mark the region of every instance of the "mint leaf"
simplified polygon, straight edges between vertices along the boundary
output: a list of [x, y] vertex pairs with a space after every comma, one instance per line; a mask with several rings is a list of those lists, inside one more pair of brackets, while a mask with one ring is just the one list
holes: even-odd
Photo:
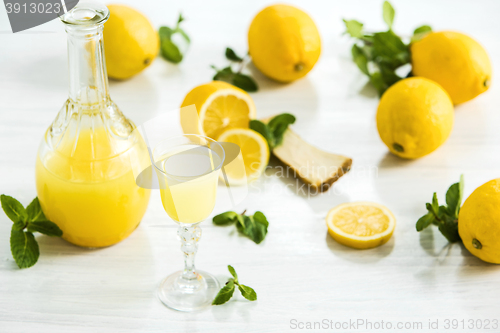
[[183, 37], [188, 44], [190, 44], [191, 41], [190, 38], [184, 30], [180, 28], [177, 28], [176, 31], [177, 32]]
[[213, 78], [213, 80], [225, 81], [227, 82], [232, 78], [230, 77], [234, 74], [231, 67], [229, 66], [219, 70], [214, 66], [212, 64], [211, 68], [212, 68], [217, 71], [217, 72]]
[[455, 242], [460, 241], [461, 239], [458, 232], [458, 222], [457, 220], [452, 218], [447, 215], [443, 216], [443, 221], [444, 222], [439, 224], [439, 229], [442, 234], [446, 237], [448, 241], [452, 243]]
[[11, 252], [19, 268], [27, 268], [33, 266], [37, 261], [39, 257], [39, 248], [37, 243], [32, 233], [19, 230], [12, 229], [10, 238]]
[[235, 52], [235, 51], [228, 47], [227, 46], [225, 53], [226, 58], [231, 61], [240, 62], [244, 61], [243, 60], [243, 57], [238, 56]]
[[346, 28], [346, 33], [348, 33], [351, 37], [355, 38], [359, 38], [363, 37], [363, 24], [358, 21], [354, 20], [345, 20], [344, 18], [343, 22], [344, 21]]
[[230, 278], [226, 284], [219, 292], [212, 303], [212, 305], [218, 305], [226, 303], [232, 296], [234, 292], [235, 286], [236, 284], [243, 297], [251, 301], [255, 301], [257, 299], [257, 295], [255, 291], [250, 287], [238, 283], [238, 276], [234, 268], [230, 265], [228, 265], [228, 269], [231, 274], [234, 278]]
[[354, 43], [351, 49], [351, 52], [353, 60], [362, 73], [369, 76], [368, 65], [368, 59], [364, 52], [363, 52], [362, 48], [355, 44]]
[[[377, 91], [380, 98], [390, 86], [402, 79], [395, 71], [405, 65], [411, 64], [411, 57], [409, 47], [401, 38], [391, 30], [394, 23], [395, 11], [390, 2], [386, 1], [383, 4], [383, 19], [389, 28], [387, 31], [370, 33], [363, 32], [363, 26], [360, 22], [353, 20], [343, 20], [348, 33], [357, 40], [353, 45], [351, 49], [352, 58], [361, 72], [368, 76], [371, 84]], [[422, 26], [417, 32], [424, 32], [428, 27]]]
[[37, 221], [33, 222], [29, 222], [27, 228], [28, 231], [34, 233], [32, 232], [37, 232], [50, 236], [54, 236], [61, 237], [63, 233], [61, 229], [54, 223], [50, 221]]
[[439, 205], [436, 192], [433, 193], [432, 203], [431, 205], [432, 209], [436, 215], [438, 215], [439, 209]]
[[188, 45], [190, 44], [190, 39], [184, 30], [180, 28], [180, 23], [185, 20], [180, 12], [175, 28], [172, 28], [165, 26], [160, 27], [159, 31], [160, 43], [160, 52], [163, 58], [175, 64], [179, 63], [183, 60], [184, 56], [179, 47], [173, 40], [173, 35], [177, 34], [181, 35]]
[[245, 226], [246, 228], [245, 222], [245, 218], [244, 220], [245, 215], [238, 215], [237, 218], [237, 222], [236, 224], [238, 231], [244, 234], [245, 232]]
[[387, 88], [402, 79], [402, 78], [398, 76], [393, 68], [391, 68], [391, 65], [386, 63], [381, 62], [378, 65], [383, 80], [385, 85]]
[[9, 218], [9, 219], [15, 223], [22, 223], [26, 222], [28, 216], [26, 211], [23, 205], [19, 201], [12, 197], [5, 195], [0, 196], [1, 205], [5, 213]]
[[447, 211], [448, 214], [453, 217], [458, 218], [458, 212], [461, 204], [461, 200], [459, 187], [459, 183], [453, 183], [455, 184], [451, 185], [446, 194]]
[[258, 86], [252, 78], [246, 75], [239, 73], [234, 73], [230, 66], [226, 67], [219, 71], [215, 66], [210, 66], [217, 71], [217, 72], [213, 78], [213, 80], [223, 81], [234, 85], [235, 86], [248, 92], [254, 92], [258, 90]]
[[271, 150], [278, 146], [282, 143], [284, 134], [287, 129], [289, 125], [295, 123], [296, 117], [288, 113], [284, 113], [274, 117], [266, 124], [258, 120], [251, 120], [249, 124], [250, 129], [254, 130], [259, 133], [265, 138], [268, 143], [270, 150]]
[[437, 225], [441, 233], [446, 237], [449, 242], [455, 242], [461, 240], [458, 230], [458, 215], [460, 207], [462, 201], [464, 181], [462, 175], [459, 183], [451, 185], [446, 194], [446, 201], [447, 205], [439, 205], [436, 192], [433, 193], [432, 203], [426, 203], [426, 207], [428, 211], [428, 214], [424, 215], [417, 221], [416, 226], [417, 231], [420, 231], [432, 224]]
[[258, 87], [254, 79], [247, 75], [239, 73], [235, 73], [232, 79], [231, 83], [235, 86], [244, 90], [248, 92], [254, 92], [258, 91]]
[[245, 59], [247, 58], [245, 56], [241, 57], [237, 55], [233, 49], [226, 47], [225, 54], [226, 58], [231, 61], [240, 63], [237, 72], [233, 71], [231, 66], [226, 67], [222, 70], [218, 70], [214, 65], [210, 66], [217, 71], [217, 72], [213, 78], [213, 80], [217, 80], [226, 82], [231, 84], [245, 91], [250, 92], [255, 92], [258, 90], [258, 86], [254, 79], [251, 76], [241, 73], [246, 63]]
[[179, 13], [179, 15], [177, 23], [177, 27], [178, 27], [180, 23], [184, 21], [185, 19], [182, 14], [183, 13]]
[[163, 38], [170, 39], [174, 31], [174, 30], [168, 27], [164, 26], [163, 26], [159, 28], [159, 34], [161, 40]]
[[428, 25], [422, 25], [414, 30], [413, 34], [416, 35], [424, 33], [427, 33], [432, 32], [432, 28]]
[[[32, 266], [37, 262], [39, 255], [39, 247], [33, 235], [33, 232], [39, 232], [51, 236], [62, 236], [62, 231], [55, 223], [48, 221], [43, 212], [37, 196], [25, 209], [21, 203], [15, 199], [9, 196], [1, 195], [0, 199], [3, 210], [6, 214], [14, 223], [11, 229], [10, 245], [12, 255], [16, 262], [19, 268], [27, 268]], [[27, 231], [23, 230], [27, 227]]]
[[220, 305], [226, 303], [232, 296], [234, 292], [235, 288], [234, 281], [233, 279], [229, 279], [229, 280], [224, 287], [222, 287], [216, 296], [212, 303], [212, 305]]
[[183, 57], [178, 47], [174, 44], [170, 38], [163, 38], [161, 41], [161, 55], [167, 60], [175, 64], [179, 63], [182, 61]]
[[253, 216], [243, 216], [244, 224], [244, 234], [247, 236], [257, 244], [261, 243], [264, 239], [267, 233], [268, 223], [264, 215], [260, 212], [256, 212]]
[[237, 219], [238, 214], [236, 212], [232, 211], [227, 211], [229, 212], [222, 213], [213, 217], [213, 223], [217, 225], [226, 225], [234, 223]]
[[238, 284], [238, 288], [243, 297], [244, 297], [248, 300], [253, 301], [257, 300], [257, 295], [255, 291], [250, 287], [240, 284]]
[[293, 124], [296, 120], [295, 116], [288, 113], [283, 113], [273, 118], [269, 121], [268, 126], [274, 138], [274, 140], [272, 148], [279, 146], [282, 142], [284, 134], [290, 124]]
[[41, 207], [38, 197], [37, 197], [27, 206], [26, 210], [27, 214], [27, 220], [31, 222], [40, 221], [46, 221], [47, 219], [44, 214]]
[[420, 40], [424, 37], [431, 32], [432, 32], [432, 28], [431, 27], [427, 25], [424, 25], [414, 30], [413, 36], [411, 38], [411, 43], [413, 43]]
[[385, 83], [380, 72], [374, 72], [370, 77], [370, 83], [374, 86], [378, 93], [379, 97], [381, 97], [383, 93], [387, 90], [388, 86]]
[[265, 238], [268, 231], [268, 227], [269, 223], [263, 213], [258, 211], [253, 215], [248, 215], [238, 214], [232, 211], [220, 214], [214, 217], [213, 222], [217, 225], [228, 225], [232, 223], [236, 222], [236, 226], [238, 231], [249, 238], [253, 241], [258, 244], [262, 242]]
[[391, 31], [381, 32], [373, 34], [373, 57], [375, 61], [384, 63], [392, 69], [396, 69], [404, 64], [409, 63], [410, 57], [408, 46], [404, 44], [400, 37], [395, 34]]
[[446, 206], [442, 205], [438, 207], [438, 212], [437, 216], [439, 220], [444, 220], [448, 214], [448, 208]]
[[254, 119], [249, 121], [249, 128], [257, 132], [263, 136], [266, 140], [268, 143], [269, 149], [272, 150], [272, 148], [271, 144], [274, 144], [274, 137], [268, 125], [259, 120]]
[[421, 231], [429, 226], [434, 220], [434, 216], [432, 213], [428, 213], [420, 218], [417, 222], [416, 225], [416, 229], [417, 231]]
[[395, 11], [391, 4], [387, 1], [386, 0], [383, 4], [383, 16], [384, 22], [388, 25], [389, 29], [392, 29], [393, 21], [394, 21]]
[[228, 265], [228, 269], [230, 273], [233, 277], [236, 284], [238, 283], [238, 277], [236, 272], [234, 268], [230, 265]]

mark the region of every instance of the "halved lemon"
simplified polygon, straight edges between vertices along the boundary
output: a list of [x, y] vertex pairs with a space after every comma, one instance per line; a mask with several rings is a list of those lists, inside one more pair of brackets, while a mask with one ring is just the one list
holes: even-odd
[[382, 205], [370, 202], [355, 202], [351, 203], [344, 203], [330, 210], [326, 218], [326, 222], [329, 234], [338, 242], [349, 247], [360, 249], [365, 249], [379, 246], [387, 242], [391, 237], [394, 231], [396, 223], [396, 219], [390, 210], [386, 207]]
[[[215, 139], [225, 130], [233, 128], [249, 128], [249, 120], [256, 118], [256, 110], [254, 102], [248, 93], [228, 83], [220, 81], [213, 81], [196, 87], [189, 92], [182, 103], [181, 108], [194, 104], [198, 113], [199, 125], [194, 127], [188, 122], [196, 122], [196, 117], [190, 117], [187, 124], [182, 119], [181, 113], [181, 124], [186, 134], [200, 134]], [[192, 133], [194, 128], [199, 133]]]
[[240, 147], [241, 152], [236, 159], [224, 167], [225, 172], [231, 185], [238, 185], [246, 183], [256, 179], [264, 172], [269, 160], [270, 153], [267, 141], [262, 135], [257, 132], [250, 129], [240, 128], [234, 128], [225, 131], [218, 137], [217, 141], [222, 142], [228, 142], [236, 144]]

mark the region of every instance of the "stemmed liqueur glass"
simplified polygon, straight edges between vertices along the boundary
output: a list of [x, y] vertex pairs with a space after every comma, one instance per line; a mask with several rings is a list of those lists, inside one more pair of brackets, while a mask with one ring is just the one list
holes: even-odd
[[185, 264], [184, 270], [176, 272], [166, 277], [160, 284], [158, 291], [159, 298], [167, 306], [178, 311], [193, 311], [210, 305], [219, 289], [219, 284], [215, 277], [208, 273], [195, 269], [194, 260], [201, 234], [200, 223], [210, 215], [215, 205], [219, 174], [225, 158], [225, 153], [221, 144], [207, 137], [199, 135], [186, 134], [171, 138], [161, 142], [154, 147], [152, 155], [160, 186], [160, 190], [163, 207], [169, 216], [179, 225], [177, 235], [181, 242], [181, 249], [184, 254]]

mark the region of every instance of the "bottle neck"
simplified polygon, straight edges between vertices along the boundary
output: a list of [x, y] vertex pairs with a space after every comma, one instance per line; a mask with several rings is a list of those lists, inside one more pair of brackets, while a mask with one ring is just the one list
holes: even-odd
[[109, 99], [108, 82], [105, 61], [103, 39], [103, 24], [90, 27], [66, 26], [66, 30], [68, 34], [69, 80], [69, 97], [73, 102], [82, 104], [91, 105], [99, 104], [103, 103]]

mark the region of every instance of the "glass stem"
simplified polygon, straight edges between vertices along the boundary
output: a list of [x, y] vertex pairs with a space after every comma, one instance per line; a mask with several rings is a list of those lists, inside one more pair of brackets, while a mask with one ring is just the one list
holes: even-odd
[[198, 225], [184, 224], [180, 224], [177, 233], [181, 241], [181, 249], [184, 254], [185, 263], [185, 267], [182, 274], [182, 279], [187, 280], [195, 280], [199, 277], [195, 270], [195, 266], [194, 261], [198, 246], [198, 242], [201, 236], [201, 229]]

